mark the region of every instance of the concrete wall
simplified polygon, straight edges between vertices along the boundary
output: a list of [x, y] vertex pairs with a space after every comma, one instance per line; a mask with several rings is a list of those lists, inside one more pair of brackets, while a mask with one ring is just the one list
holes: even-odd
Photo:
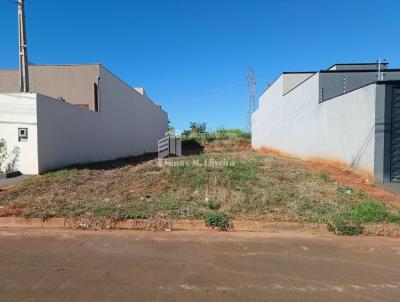
[[113, 149], [107, 141], [107, 137], [111, 134], [105, 130], [112, 131], [112, 128], [107, 130], [107, 124], [102, 122], [100, 114], [96, 112], [80, 108], [68, 103], [55, 100], [43, 95], [37, 95], [38, 140], [38, 157], [39, 167], [38, 172], [41, 173], [53, 169], [77, 163], [81, 163], [111, 159], [119, 156]]
[[305, 159], [317, 159], [338, 162], [355, 168], [371, 178], [374, 172], [374, 141], [376, 85], [373, 84], [352, 92], [335, 98], [323, 103], [319, 103], [319, 76], [314, 76], [286, 95], [282, 96], [282, 76], [260, 98], [260, 107], [252, 116], [252, 146], [257, 149], [264, 147]]
[[[38, 174], [38, 168], [37, 116], [36, 113], [37, 109], [36, 94], [0, 94], [0, 138], [6, 139], [9, 151], [16, 147], [19, 149], [19, 159], [16, 164], [16, 168], [22, 171], [26, 174]], [[18, 128], [28, 128], [28, 141], [24, 142], [18, 142]]]
[[20, 83], [19, 74], [18, 70], [0, 70], [0, 93], [18, 93], [20, 90]]
[[283, 76], [283, 94], [285, 94], [289, 92], [310, 77], [316, 73], [284, 73]]
[[119, 124], [122, 129], [127, 126], [131, 126], [131, 134], [128, 142], [124, 133], [117, 132], [121, 142], [124, 141], [130, 148], [134, 148], [136, 154], [141, 154], [145, 152], [157, 152], [157, 139], [164, 137], [168, 129], [168, 114], [158, 105], [154, 104], [146, 94], [143, 95], [118, 78], [107, 69], [101, 66], [100, 71], [101, 82], [100, 87], [100, 113], [106, 115], [108, 120], [112, 121], [115, 126]]
[[101, 66], [100, 97], [100, 113], [80, 108], [64, 102], [60, 102], [42, 95], [38, 95], [38, 131], [39, 153], [39, 169], [40, 173], [56, 168], [73, 164], [101, 161], [137, 155], [152, 152], [157, 152], [157, 140], [163, 137], [168, 128], [168, 115], [156, 105], [146, 96], [142, 95], [119, 79], [106, 69]]
[[[30, 91], [36, 93], [46, 95], [56, 99], [61, 97], [68, 102], [77, 105], [88, 105], [90, 110], [94, 110], [94, 85], [97, 81], [100, 71], [100, 64], [89, 64], [87, 65], [29, 65], [30, 79]], [[20, 90], [19, 81], [18, 70], [0, 70], [0, 93], [14, 93]]]
[[[320, 102], [325, 101], [343, 94], [374, 82], [378, 80], [378, 73], [376, 72], [319, 72], [320, 84]], [[400, 80], [400, 72], [394, 71], [384, 71], [384, 80]]]
[[[365, 64], [336, 64], [329, 68], [328, 70], [378, 70], [378, 63], [369, 63]], [[388, 63], [381, 63], [381, 69], [388, 69]]]

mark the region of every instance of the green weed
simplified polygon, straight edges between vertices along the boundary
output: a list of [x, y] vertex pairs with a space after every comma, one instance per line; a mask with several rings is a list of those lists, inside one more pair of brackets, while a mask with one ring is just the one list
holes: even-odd
[[319, 174], [319, 176], [324, 182], [329, 183], [333, 182], [333, 180], [330, 175], [329, 172], [325, 171], [321, 171]]
[[208, 226], [213, 228], [217, 228], [222, 231], [227, 231], [232, 228], [231, 219], [231, 218], [228, 214], [215, 212], [211, 212], [211, 213], [206, 214], [204, 219], [207, 227]]
[[211, 200], [207, 202], [207, 205], [208, 209], [217, 211], [219, 210], [221, 206], [219, 202]]
[[349, 236], [362, 234], [363, 230], [363, 226], [360, 223], [349, 220], [344, 219], [341, 217], [335, 217], [332, 221], [328, 223], [328, 230], [335, 233], [339, 235], [347, 235]]

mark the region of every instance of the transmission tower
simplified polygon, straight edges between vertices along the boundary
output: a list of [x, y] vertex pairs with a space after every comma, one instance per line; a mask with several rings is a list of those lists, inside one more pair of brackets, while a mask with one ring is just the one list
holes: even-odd
[[248, 69], [248, 74], [247, 78], [248, 82], [248, 112], [247, 123], [247, 127], [246, 127], [249, 132], [251, 131], [251, 123], [252, 113], [257, 109], [256, 92], [256, 76], [254, 71], [250, 66]]

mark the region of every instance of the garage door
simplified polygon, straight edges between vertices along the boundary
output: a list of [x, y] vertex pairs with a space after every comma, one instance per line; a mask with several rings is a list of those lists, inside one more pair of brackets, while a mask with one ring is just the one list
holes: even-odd
[[391, 138], [391, 182], [400, 182], [400, 86], [393, 86], [392, 109], [392, 122], [391, 127], [392, 125]]

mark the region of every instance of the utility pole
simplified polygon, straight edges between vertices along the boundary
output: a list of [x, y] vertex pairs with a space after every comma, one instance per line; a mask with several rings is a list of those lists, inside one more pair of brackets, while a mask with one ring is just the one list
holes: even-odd
[[251, 125], [252, 113], [257, 109], [256, 98], [256, 76], [254, 70], [250, 67], [249, 66], [247, 79], [248, 81], [248, 108], [247, 127], [247, 131], [251, 132]]
[[25, 15], [24, 4], [24, 0], [17, 0], [18, 12], [18, 19], [19, 41], [19, 62], [20, 84], [20, 92], [29, 92], [29, 81], [28, 58], [27, 43], [26, 34]]

